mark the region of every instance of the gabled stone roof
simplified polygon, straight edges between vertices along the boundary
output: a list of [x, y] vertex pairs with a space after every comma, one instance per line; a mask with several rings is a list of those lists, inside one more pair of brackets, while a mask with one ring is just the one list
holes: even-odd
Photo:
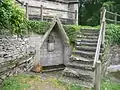
[[60, 35], [62, 35], [61, 39], [62, 39], [63, 42], [69, 44], [69, 39], [61, 23], [61, 22], [58, 17], [55, 17], [53, 20], [53, 21], [49, 29], [45, 34], [42, 39], [42, 41], [40, 47], [42, 46], [44, 42], [50, 34], [52, 31], [55, 25], [57, 24], [58, 29], [57, 30], [59, 31]]

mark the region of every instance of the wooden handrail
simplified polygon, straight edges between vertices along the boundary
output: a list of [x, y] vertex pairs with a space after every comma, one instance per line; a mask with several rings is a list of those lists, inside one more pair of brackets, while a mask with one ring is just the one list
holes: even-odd
[[100, 49], [103, 41], [104, 42], [103, 38], [104, 40], [105, 27], [105, 21], [106, 17], [105, 19], [106, 11], [106, 9], [104, 7], [102, 14], [101, 27], [100, 29], [98, 41], [96, 50], [95, 55], [93, 66], [95, 68], [97, 60], [98, 61], [100, 54]]
[[120, 15], [109, 11], [105, 11], [108, 13], [113, 15], [120, 16]]
[[115, 20], [111, 19], [106, 18], [107, 21], [114, 22], [114, 21]]
[[107, 12], [108, 13], [116, 16], [120, 16], [119, 14], [108, 11], [104, 8], [103, 7], [101, 14], [102, 12], [101, 17], [102, 15], [101, 20], [101, 25], [100, 29], [99, 36], [97, 44], [97, 48], [96, 49], [94, 61], [93, 66], [95, 68], [97, 60], [98, 61], [100, 54], [100, 49], [102, 44], [104, 44], [105, 33], [105, 29], [106, 21], [116, 22], [115, 23], [115, 24], [118, 23], [120, 23], [120, 21], [117, 21], [116, 17], [115, 20], [114, 20], [107, 18], [106, 17]]
[[[102, 8], [101, 17], [100, 19], [101, 23], [100, 21], [101, 25], [98, 39], [97, 46], [96, 50], [95, 55], [93, 66], [93, 67], [95, 70], [95, 77], [94, 82], [95, 80], [95, 84], [94, 87], [95, 85], [94, 89], [96, 90], [100, 90], [101, 78], [101, 61], [99, 59], [100, 53], [101, 45], [104, 45], [105, 35], [106, 25], [106, 21], [112, 21], [113, 22], [114, 21], [116, 25], [118, 22], [119, 22], [120, 22], [120, 21], [119, 21], [117, 21], [117, 16], [120, 16], [119, 14], [110, 12], [111, 11], [108, 11], [104, 8]], [[110, 19], [106, 18], [106, 14], [108, 13], [109, 14], [115, 15], [115, 16], [114, 20]]]

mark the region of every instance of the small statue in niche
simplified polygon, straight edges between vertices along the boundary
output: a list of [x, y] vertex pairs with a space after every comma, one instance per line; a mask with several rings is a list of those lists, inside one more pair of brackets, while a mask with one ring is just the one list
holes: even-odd
[[55, 49], [54, 46], [55, 42], [54, 38], [52, 34], [51, 33], [48, 37], [48, 39], [47, 43], [48, 43], [47, 47], [49, 52], [55, 51], [53, 50]]

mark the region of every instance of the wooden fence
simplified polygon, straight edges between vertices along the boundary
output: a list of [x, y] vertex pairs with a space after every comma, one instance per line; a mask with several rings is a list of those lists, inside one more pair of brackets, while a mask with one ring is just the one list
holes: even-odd
[[119, 13], [118, 15], [116, 11], [115, 13], [108, 11], [106, 11], [106, 14], [112, 15], [114, 18], [115, 19], [111, 19], [107, 17], [106, 16], [106, 21], [109, 21], [114, 23], [115, 24], [119, 24], [120, 22], [119, 20], [118, 22], [118, 17], [120, 17]]
[[[43, 20], [50, 21], [55, 17], [53, 16], [46, 16], [42, 13], [44, 13], [44, 10], [48, 10], [60, 12], [64, 12], [69, 14], [70, 16], [70, 14], [73, 15], [74, 18], [60, 18], [60, 20], [61, 20], [63, 24], [77, 24], [78, 23], [77, 16], [78, 13], [77, 10], [73, 11], [68, 10], [64, 10], [49, 8], [42, 6], [44, 5], [38, 6], [32, 6], [28, 5], [28, 3], [25, 4], [25, 5], [22, 3], [18, 1], [20, 0], [17, 0], [20, 5], [25, 8], [26, 14], [26, 18], [29, 19], [35, 19], [43, 21]], [[30, 15], [30, 14], [28, 10], [29, 8], [38, 9], [39, 9], [40, 12], [39, 15]]]

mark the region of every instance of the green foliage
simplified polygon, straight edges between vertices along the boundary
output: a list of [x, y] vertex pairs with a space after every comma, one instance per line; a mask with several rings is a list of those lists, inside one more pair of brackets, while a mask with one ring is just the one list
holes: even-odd
[[[11, 33], [21, 33], [21, 26], [24, 22], [25, 19], [24, 14], [24, 10], [20, 9], [22, 8], [18, 6], [15, 2], [15, 0], [4, 0], [0, 1], [0, 29], [5, 30], [6, 29], [10, 30]], [[4, 32], [3, 30], [2, 32]]]
[[104, 2], [103, 5], [106, 9], [110, 11], [114, 11], [115, 7], [114, 6], [115, 2], [113, 1], [106, 1], [108, 2]]
[[34, 21], [28, 21], [27, 24], [28, 29], [31, 33], [32, 32], [39, 34], [45, 34], [45, 32], [49, 29], [51, 24], [48, 22]]
[[100, 8], [102, 7], [102, 3], [100, 3], [104, 0], [78, 0], [80, 1], [79, 12], [79, 24], [82, 25], [88, 25], [95, 26], [99, 24], [100, 20], [99, 16]]
[[116, 44], [120, 44], [120, 26], [119, 25], [115, 25], [111, 24], [107, 26], [106, 35], [106, 39], [110, 42], [108, 43]]
[[69, 88], [68, 90], [84, 90], [86, 89], [76, 85], [71, 84], [73, 85], [69, 85], [68, 89]]
[[73, 25], [64, 25], [64, 28], [70, 40], [70, 44], [74, 47], [75, 43], [76, 35], [81, 34], [81, 33], [80, 29], [83, 28], [99, 28], [99, 26], [95, 27], [87, 26]]
[[109, 80], [104, 80], [102, 81], [101, 90], [106, 90], [104, 89], [109, 90], [119, 90], [120, 88], [120, 84], [118, 83], [113, 82]]
[[[79, 24], [82, 25], [90, 25], [95, 26], [101, 24], [99, 23], [100, 21], [100, 10], [102, 6], [103, 8], [103, 6], [108, 10], [112, 12], [116, 12], [120, 14], [120, 0], [78, 0], [80, 1], [79, 10]], [[113, 16], [114, 15], [108, 15], [107, 18], [111, 17], [109, 18], [114, 19]], [[118, 17], [118, 20], [120, 20], [120, 17]]]
[[75, 44], [76, 35], [78, 30], [80, 30], [80, 26], [76, 26], [68, 25], [64, 25], [65, 32], [66, 32], [70, 40], [70, 44], [74, 46]]

